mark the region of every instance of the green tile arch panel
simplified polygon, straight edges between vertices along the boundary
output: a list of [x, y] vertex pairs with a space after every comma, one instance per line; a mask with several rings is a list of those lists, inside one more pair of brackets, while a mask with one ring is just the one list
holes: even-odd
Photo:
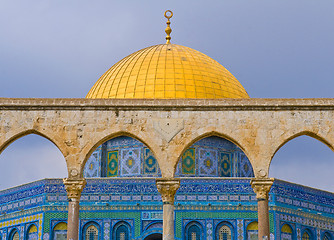
[[[186, 218], [187, 219], [243, 219], [256, 218], [258, 217], [257, 212], [241, 212], [237, 211], [225, 212], [220, 212], [214, 211], [216, 212], [205, 211], [197, 212], [193, 211], [177, 212], [179, 211], [175, 212], [175, 225], [176, 237], [178, 238], [182, 238], [182, 220]], [[274, 217], [273, 213], [269, 213], [269, 217], [270, 231], [272, 233], [274, 233]]]
[[42, 232], [47, 233], [51, 234], [50, 233], [50, 220], [53, 219], [67, 219], [68, 217], [68, 216], [67, 212], [45, 212], [44, 217], [44, 225], [43, 227], [44, 231]]

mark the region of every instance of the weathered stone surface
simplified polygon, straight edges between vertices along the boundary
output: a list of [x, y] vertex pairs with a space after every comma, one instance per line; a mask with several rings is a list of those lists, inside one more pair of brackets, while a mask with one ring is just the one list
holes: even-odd
[[[177, 162], [184, 150], [196, 141], [204, 137], [214, 135], [226, 138], [240, 146], [252, 163], [256, 177], [266, 178], [271, 160], [278, 149], [288, 141], [300, 135], [308, 135], [317, 139], [328, 145], [332, 150], [334, 145], [334, 99], [227, 99], [217, 100], [203, 99], [185, 100], [181, 99], [167, 100], [87, 99], [22, 99], [0, 98], [0, 151], [20, 137], [33, 133], [43, 136], [51, 141], [60, 149], [66, 160], [70, 177], [76, 170], [81, 178], [84, 165], [87, 159], [97, 146], [111, 138], [122, 135], [134, 137], [146, 144], [153, 152], [159, 163], [163, 177], [169, 178], [173, 177]], [[183, 126], [171, 137], [165, 137], [155, 129], [155, 119], [182, 119]]]

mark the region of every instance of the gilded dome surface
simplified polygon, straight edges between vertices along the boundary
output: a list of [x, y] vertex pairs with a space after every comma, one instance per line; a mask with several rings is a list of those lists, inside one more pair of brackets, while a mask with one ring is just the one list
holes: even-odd
[[243, 87], [238, 81], [229, 71], [216, 61], [204, 54], [198, 51], [184, 46], [173, 44], [160, 44], [140, 50], [124, 58], [113, 66], [104, 74], [100, 78], [91, 89], [85, 98], [131, 98], [164, 99], [187, 98], [250, 98]]

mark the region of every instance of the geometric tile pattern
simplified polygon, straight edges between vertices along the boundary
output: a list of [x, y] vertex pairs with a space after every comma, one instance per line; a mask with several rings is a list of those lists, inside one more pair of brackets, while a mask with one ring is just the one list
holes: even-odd
[[226, 152], [220, 152], [219, 165], [219, 176], [224, 177], [231, 177], [232, 167], [232, 163], [231, 154]]
[[210, 218], [210, 220], [207, 220], [206, 223], [206, 228], [207, 240], [212, 240], [213, 238], [213, 222]]
[[186, 176], [206, 177], [204, 176], [215, 177], [254, 177], [252, 166], [244, 153], [234, 143], [222, 138], [212, 136], [214, 137], [208, 137], [200, 140], [195, 143], [186, 150], [178, 163], [175, 176], [179, 177]]
[[93, 153], [87, 161], [87, 162], [85, 165], [84, 172], [84, 176], [89, 177], [99, 177], [101, 173], [101, 146], [99, 146]]
[[104, 227], [104, 240], [109, 240], [110, 238], [110, 219], [105, 219], [104, 222], [103, 227], [104, 225], [103, 229]]
[[128, 148], [126, 149], [121, 149], [120, 164], [121, 169], [120, 170], [120, 174], [123, 176], [137, 176], [141, 174], [140, 169], [141, 171], [141, 157], [142, 151], [141, 153], [141, 148]]
[[195, 162], [195, 149], [193, 148], [189, 148], [183, 153], [182, 160], [182, 174], [187, 174], [185, 175], [191, 174], [195, 174], [196, 167]]
[[[239, 240], [241, 235], [246, 236], [246, 227], [257, 219], [256, 202], [255, 195], [249, 183], [249, 179], [232, 178], [228, 179], [207, 179], [189, 178], [181, 180], [181, 185], [176, 195], [175, 206], [175, 217], [176, 235], [181, 238], [185, 227], [189, 222], [196, 221], [201, 231], [203, 239], [210, 239], [210, 230], [213, 238], [216, 232], [216, 228], [222, 221], [226, 221], [233, 225], [234, 240]], [[147, 221], [147, 227], [154, 222], [158, 223], [148, 230], [153, 231], [161, 225], [162, 213], [162, 202], [156, 187], [154, 178], [149, 179], [133, 178], [122, 179], [118, 178], [87, 179], [87, 187], [83, 190], [80, 210], [81, 228], [92, 220], [99, 225], [99, 239], [106, 240], [107, 223], [111, 223], [108, 232], [111, 238], [112, 229], [121, 219], [129, 223], [131, 227], [131, 239], [142, 239], [145, 230], [143, 221]], [[0, 233], [4, 238], [6, 233], [2, 230], [10, 231], [10, 227], [18, 228], [20, 236], [26, 236], [31, 224], [36, 224], [39, 234], [38, 239], [49, 240], [52, 236], [50, 232], [59, 221], [67, 221], [67, 203], [66, 193], [61, 179], [47, 179], [27, 184], [14, 188], [0, 191]], [[269, 217], [271, 234], [278, 229], [286, 222], [292, 226], [294, 237], [299, 232], [303, 233], [306, 228], [310, 230], [313, 237], [323, 237], [325, 230], [333, 234], [334, 226], [334, 218], [331, 212], [334, 207], [333, 194], [278, 180], [275, 180], [270, 195], [271, 200]], [[24, 211], [15, 210], [8, 213], [3, 207], [15, 202], [22, 202]], [[35, 203], [38, 205], [30, 205], [32, 200], [42, 195], [42, 201]], [[44, 221], [31, 217], [40, 214], [44, 211]], [[301, 206], [302, 202], [308, 202], [307, 207]], [[316, 214], [321, 205], [321, 214]], [[207, 225], [212, 222], [212, 229]], [[5, 227], [6, 221], [10, 226]], [[282, 197], [284, 202], [278, 201]], [[295, 202], [297, 197], [299, 202]], [[5, 218], [9, 219], [1, 222]], [[278, 234], [276, 239], [280, 239]], [[298, 209], [302, 209], [301, 213]]]
[[159, 168], [158, 163], [152, 152], [151, 152], [149, 148], [144, 148], [144, 152], [143, 169], [143, 174], [145, 175], [149, 175], [153, 176], [158, 174], [159, 172]]
[[208, 176], [217, 175], [218, 159], [218, 154], [217, 150], [213, 149], [202, 148], [198, 148], [198, 154], [199, 176]]
[[119, 177], [144, 176], [157, 177], [161, 176], [160, 170], [156, 159], [150, 149], [146, 147], [143, 143], [133, 138], [125, 136], [121, 136], [111, 139], [104, 143], [94, 152], [87, 162], [84, 169], [84, 177]]
[[109, 151], [111, 152], [107, 152], [107, 177], [114, 177], [118, 175], [118, 164], [119, 166], [118, 159], [118, 155], [119, 155], [118, 151]]
[[[42, 228], [43, 214], [41, 213], [39, 214], [27, 216], [21, 218], [17, 218], [13, 220], [11, 220], [5, 221], [0, 223], [0, 228], [15, 226], [15, 225], [27, 223], [32, 222], [36, 222], [36, 225], [38, 222], [38, 240], [41, 240], [42, 234]], [[24, 237], [24, 226], [21, 226], [20, 229], [20, 239]]]
[[238, 234], [237, 239], [239, 240], [243, 240], [244, 236], [244, 223], [243, 219], [237, 219], [237, 236]]

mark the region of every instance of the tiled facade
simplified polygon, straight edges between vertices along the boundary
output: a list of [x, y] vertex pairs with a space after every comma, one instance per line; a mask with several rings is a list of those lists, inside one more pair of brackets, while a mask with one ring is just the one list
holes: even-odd
[[[177, 167], [176, 175], [181, 178], [181, 184], [175, 197], [175, 239], [226, 239], [230, 236], [233, 240], [249, 239], [257, 239], [257, 200], [250, 183], [253, 173], [249, 160], [237, 146], [229, 141], [218, 137], [208, 137], [196, 142], [185, 151]], [[161, 176], [157, 162], [149, 148], [142, 143], [132, 138], [123, 136], [109, 140], [96, 149], [86, 164], [84, 173], [88, 183], [82, 193], [80, 201], [80, 239], [85, 240], [130, 239], [148, 239], [147, 236], [159, 236], [162, 232], [162, 200], [155, 183], [155, 178]], [[0, 192], [0, 235], [3, 240], [15, 240], [14, 235], [19, 236], [19, 240], [49, 240], [54, 239], [61, 240], [66, 238], [66, 229], [68, 202], [66, 191], [61, 179], [46, 179], [5, 190]], [[334, 194], [278, 180], [275, 180], [269, 195], [269, 215], [271, 239], [301, 239], [305, 232], [313, 239], [334, 239]], [[37, 231], [31, 231], [33, 225]]]
[[[87, 179], [87, 185], [82, 194], [80, 206], [80, 238], [85, 239], [84, 230], [90, 223], [98, 226], [98, 239], [112, 239], [116, 227], [124, 223], [129, 227], [130, 239], [142, 239], [151, 234], [162, 232], [162, 207], [161, 198], [156, 188], [154, 179], [99, 178], [99, 179]], [[217, 228], [226, 223], [231, 227], [233, 239], [247, 239], [247, 226], [257, 220], [257, 204], [255, 195], [249, 184], [250, 178], [219, 178], [215, 179], [183, 178], [176, 196], [175, 207], [175, 239], [184, 239], [187, 234], [186, 230], [190, 225], [195, 224], [200, 227], [201, 239], [217, 239]], [[58, 222], [67, 222], [67, 200], [66, 193], [61, 179], [45, 179], [0, 192], [1, 207], [0, 226], [0, 233], [3, 239], [9, 239], [11, 232], [17, 229], [20, 235], [20, 239], [27, 239], [29, 226], [34, 223], [38, 230], [38, 238], [43, 240], [54, 239], [54, 229]], [[300, 239], [301, 233], [307, 230], [314, 236], [322, 236], [327, 235], [333, 238], [334, 230], [334, 194], [329, 193], [278, 180], [275, 181], [270, 194], [270, 231], [273, 239], [280, 239], [281, 229], [284, 224], [289, 224], [293, 231], [293, 239]]]

